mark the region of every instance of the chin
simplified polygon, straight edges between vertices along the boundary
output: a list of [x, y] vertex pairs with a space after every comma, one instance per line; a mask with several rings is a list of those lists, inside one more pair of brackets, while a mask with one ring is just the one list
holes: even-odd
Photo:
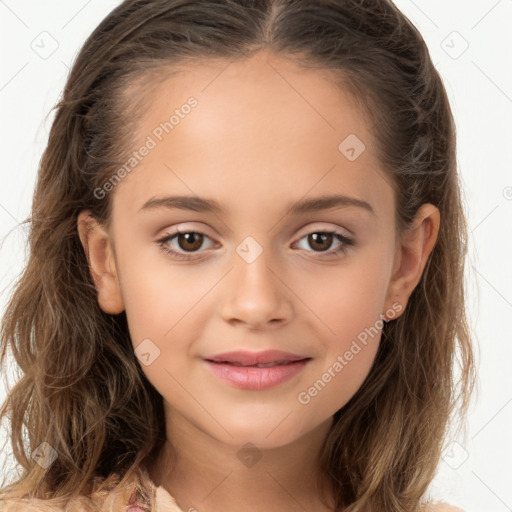
[[287, 415], [283, 415], [279, 420], [270, 422], [263, 422], [259, 423], [254, 421], [244, 425], [230, 426], [224, 425], [226, 429], [232, 437], [223, 432], [222, 438], [219, 440], [238, 449], [248, 444], [252, 445], [262, 450], [276, 449], [291, 444], [306, 433], [301, 431], [294, 425], [288, 424], [285, 419]]

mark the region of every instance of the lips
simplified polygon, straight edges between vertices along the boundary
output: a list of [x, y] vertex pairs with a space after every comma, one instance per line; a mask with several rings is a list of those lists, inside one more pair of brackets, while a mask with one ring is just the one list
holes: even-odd
[[278, 350], [267, 350], [262, 352], [235, 351], [219, 354], [212, 357], [206, 358], [207, 361], [238, 366], [250, 367], [251, 366], [263, 368], [290, 364], [294, 362], [309, 359], [311, 357]]
[[[310, 363], [311, 358], [303, 358], [297, 359], [298, 356], [294, 356], [294, 360], [285, 360], [284, 364], [282, 360], [265, 363], [257, 363], [253, 365], [242, 365], [240, 361], [229, 362], [215, 361], [205, 359], [205, 366], [212, 375], [217, 377], [235, 387], [243, 390], [252, 391], [261, 391], [273, 388], [295, 378], [299, 378], [302, 373]], [[222, 359], [226, 356], [221, 357], [217, 356], [218, 359]], [[255, 354], [251, 356], [254, 360]]]

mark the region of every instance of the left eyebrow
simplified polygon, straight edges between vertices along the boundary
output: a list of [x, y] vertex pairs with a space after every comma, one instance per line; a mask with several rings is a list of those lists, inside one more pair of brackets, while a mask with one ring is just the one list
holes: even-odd
[[372, 206], [367, 202], [360, 199], [343, 195], [329, 195], [300, 201], [290, 205], [288, 211], [292, 214], [299, 214], [308, 213], [341, 207], [356, 207], [364, 209], [374, 215], [376, 214]]
[[[197, 196], [166, 196], [164, 197], [153, 197], [146, 201], [139, 211], [145, 211], [163, 208], [189, 210], [193, 211], [220, 214], [226, 214], [227, 210], [216, 201], [212, 199], [201, 198]], [[328, 195], [299, 201], [288, 205], [287, 211], [293, 215], [308, 213], [341, 207], [357, 207], [365, 210], [376, 216], [376, 214], [372, 206], [367, 202], [360, 199], [343, 195]]]

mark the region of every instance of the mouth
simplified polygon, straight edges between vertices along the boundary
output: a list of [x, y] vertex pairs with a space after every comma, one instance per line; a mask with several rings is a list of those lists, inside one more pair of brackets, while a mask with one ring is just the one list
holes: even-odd
[[249, 364], [238, 361], [222, 360], [204, 359], [205, 363], [212, 375], [233, 386], [239, 389], [256, 391], [260, 391], [275, 387], [296, 377], [297, 378], [312, 359], [311, 357], [302, 357], [295, 359], [282, 359], [265, 362], [260, 362]]
[[239, 350], [218, 354], [214, 356], [206, 358], [206, 360], [214, 363], [227, 364], [235, 366], [258, 367], [269, 367], [290, 364], [299, 361], [312, 358], [307, 356], [278, 350], [271, 349], [258, 352]]

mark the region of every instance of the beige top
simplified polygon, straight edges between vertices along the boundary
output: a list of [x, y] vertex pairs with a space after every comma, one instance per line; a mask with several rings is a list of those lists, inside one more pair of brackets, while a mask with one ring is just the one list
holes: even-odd
[[[80, 496], [71, 500], [66, 504], [61, 498], [46, 500], [11, 496], [6, 500], [0, 500], [0, 512], [7, 512], [184, 512], [178, 506], [174, 498], [161, 486], [156, 486], [151, 479], [145, 468], [139, 467], [133, 475], [121, 486], [117, 485], [120, 480], [119, 475], [115, 474], [111, 475], [106, 479], [95, 479], [93, 491], [89, 496]], [[444, 502], [438, 502], [425, 505], [424, 512], [465, 512]]]
[[9, 495], [8, 499], [0, 500], [0, 512], [183, 512], [178, 506], [174, 498], [161, 486], [156, 487], [145, 469], [140, 468], [121, 486], [117, 485], [120, 481], [119, 475], [113, 474], [106, 479], [95, 479], [93, 489], [89, 496], [80, 496], [66, 502], [61, 497], [47, 500]]

